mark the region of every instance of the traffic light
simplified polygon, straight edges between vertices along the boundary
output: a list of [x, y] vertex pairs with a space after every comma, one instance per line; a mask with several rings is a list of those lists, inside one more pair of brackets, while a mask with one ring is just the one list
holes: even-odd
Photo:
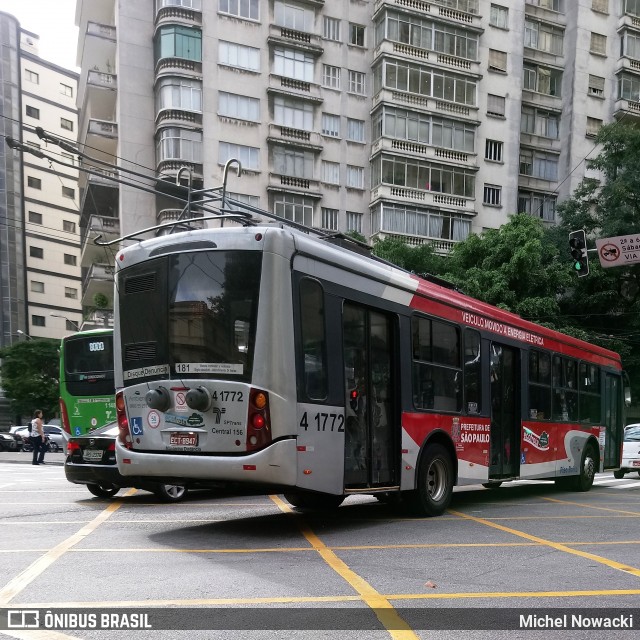
[[573, 260], [573, 268], [579, 277], [587, 276], [589, 272], [588, 257], [585, 232], [584, 230], [577, 230], [579, 231], [574, 231], [569, 234], [569, 244], [571, 253]]

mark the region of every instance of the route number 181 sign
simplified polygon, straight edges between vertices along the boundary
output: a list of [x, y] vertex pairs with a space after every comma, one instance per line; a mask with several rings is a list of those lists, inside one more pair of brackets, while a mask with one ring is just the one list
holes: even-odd
[[640, 233], [608, 238], [596, 239], [596, 246], [601, 266], [605, 268], [623, 266], [629, 264], [640, 263]]

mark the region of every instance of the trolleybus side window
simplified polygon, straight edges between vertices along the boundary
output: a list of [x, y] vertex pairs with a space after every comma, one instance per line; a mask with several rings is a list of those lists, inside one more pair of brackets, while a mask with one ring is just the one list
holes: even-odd
[[324, 294], [322, 286], [317, 281], [305, 278], [300, 281], [299, 289], [300, 295], [300, 302], [301, 334], [303, 357], [303, 374], [304, 396], [311, 400], [325, 400], [327, 396], [327, 371]]
[[600, 370], [597, 365], [581, 362], [579, 366], [580, 411], [580, 421], [599, 423], [601, 420], [601, 399]]
[[550, 354], [532, 349], [529, 354], [529, 416], [532, 419], [545, 420], [550, 420], [551, 398], [551, 361]]
[[577, 379], [578, 369], [576, 360], [555, 354], [552, 360], [552, 416], [555, 421], [567, 421], [574, 422], [578, 421], [578, 394]]
[[460, 335], [458, 327], [424, 317], [414, 316], [412, 320], [412, 341], [413, 359], [412, 370], [414, 403], [416, 408], [440, 411], [460, 411], [462, 402], [461, 394], [462, 382], [461, 378]]
[[467, 413], [472, 414], [478, 414], [481, 410], [482, 385], [481, 366], [481, 349], [480, 334], [474, 330], [466, 330], [464, 334], [464, 363], [465, 405]]

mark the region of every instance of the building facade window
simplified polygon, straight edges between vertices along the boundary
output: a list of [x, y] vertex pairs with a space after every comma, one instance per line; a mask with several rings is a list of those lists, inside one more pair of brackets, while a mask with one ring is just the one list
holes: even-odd
[[37, 327], [44, 327], [46, 326], [45, 322], [45, 318], [44, 316], [36, 315], [32, 315], [31, 318], [32, 326]]
[[260, 4], [259, 0], [219, 0], [218, 8], [219, 12], [246, 19], [257, 21], [260, 19], [259, 8]]
[[341, 70], [339, 67], [323, 64], [323, 76], [322, 83], [324, 87], [336, 89], [340, 90], [340, 82]]
[[243, 169], [259, 170], [259, 148], [219, 141], [219, 157], [218, 161], [220, 165], [224, 165], [229, 160], [234, 158], [240, 161]]
[[607, 39], [605, 35], [600, 34], [592, 32], [590, 42], [590, 52], [597, 55], [606, 55], [606, 47]]
[[197, 131], [175, 127], [168, 127], [160, 130], [157, 140], [156, 145], [157, 162], [162, 162], [170, 160], [180, 160], [197, 164], [202, 164], [202, 148], [203, 140], [201, 131]]
[[501, 5], [493, 4], [492, 2], [490, 10], [490, 25], [499, 28], [504, 29], [508, 29], [508, 8]]
[[351, 119], [353, 118], [347, 118], [347, 134], [346, 138], [350, 141], [361, 142], [365, 142], [365, 122], [361, 120]]
[[40, 117], [40, 113], [39, 109], [29, 105], [26, 105], [25, 111], [26, 115], [27, 116], [35, 119], [39, 119]]
[[31, 291], [35, 293], [45, 293], [45, 286], [44, 282], [31, 280]]
[[547, 23], [537, 21], [530, 19], [525, 19], [524, 36], [524, 46], [556, 55], [562, 55], [564, 32], [561, 28], [556, 27]]
[[218, 52], [219, 56], [218, 59], [220, 64], [255, 72], [260, 71], [260, 50], [256, 48], [223, 41], [219, 41]]
[[520, 151], [520, 163], [519, 174], [525, 175], [545, 180], [553, 181], [557, 181], [558, 177], [558, 171], [559, 155], [548, 153], [538, 150], [522, 148]]
[[62, 83], [60, 83], [60, 94], [61, 94], [68, 97], [73, 97], [74, 92], [72, 86]]
[[63, 220], [63, 231], [76, 234], [76, 223], [67, 220]]
[[189, 111], [200, 113], [202, 112], [202, 81], [176, 77], [166, 77], [158, 79], [155, 97], [156, 101], [156, 113], [160, 113], [162, 110], [171, 109]]
[[273, 168], [275, 173], [282, 175], [309, 179], [313, 179], [313, 172], [314, 158], [312, 152], [291, 149], [284, 147], [276, 146], [273, 151]]
[[521, 117], [521, 132], [553, 139], [559, 139], [560, 114], [555, 112], [550, 112], [546, 110], [528, 106], [523, 106]]
[[503, 152], [503, 142], [487, 139], [485, 145], [485, 159], [496, 162], [502, 162], [503, 160], [502, 156]]
[[306, 82], [313, 82], [314, 74], [314, 57], [302, 51], [279, 47], [275, 47], [273, 59], [273, 70], [274, 74]]
[[27, 186], [36, 189], [41, 190], [42, 185], [41, 180], [41, 179], [29, 176], [27, 178]]
[[350, 188], [360, 189], [364, 189], [364, 168], [352, 165], [347, 165], [346, 180], [346, 186]]
[[592, 10], [603, 13], [608, 13], [608, 6], [609, 0], [592, 0]]
[[71, 187], [63, 186], [61, 188], [61, 192], [63, 197], [72, 199], [75, 198], [75, 189]]
[[65, 287], [65, 298], [71, 299], [75, 299], [74, 300], [78, 298], [78, 292], [77, 288]]
[[586, 132], [587, 137], [595, 137], [603, 126], [603, 121], [604, 120], [590, 117], [587, 117]]
[[604, 77], [595, 76], [590, 74], [588, 82], [588, 94], [594, 96], [600, 97], [604, 97], [605, 79]]
[[339, 211], [336, 209], [322, 207], [321, 212], [321, 228], [333, 231], [337, 231], [339, 229], [338, 225], [339, 215]]
[[154, 38], [154, 51], [156, 63], [163, 58], [179, 58], [198, 62], [202, 62], [202, 32], [198, 29], [177, 25], [167, 25], [159, 28]]
[[282, 27], [303, 32], [309, 32], [313, 31], [314, 19], [315, 18], [313, 10], [300, 4], [286, 0], [275, 0], [274, 5], [274, 20], [276, 25]]
[[326, 161], [322, 160], [322, 181], [326, 183], [336, 185], [340, 183], [340, 164], [335, 162]]
[[561, 97], [562, 71], [558, 69], [554, 69], [538, 65], [524, 64], [524, 89], [551, 96]]
[[279, 216], [291, 221], [308, 226], [313, 226], [313, 215], [314, 209], [312, 200], [301, 196], [290, 194], [281, 193], [274, 196], [273, 205], [274, 213]]
[[256, 122], [260, 122], [260, 99], [230, 93], [219, 91], [218, 114], [221, 116]]
[[349, 23], [349, 44], [361, 47], [365, 47], [365, 27], [354, 23]]
[[535, 217], [539, 217], [546, 222], [555, 222], [556, 218], [556, 206], [557, 200], [555, 195], [536, 192], [518, 191], [518, 213], [526, 213]]
[[30, 246], [29, 251], [29, 253], [30, 257], [34, 258], [43, 259], [43, 255], [44, 253], [43, 248], [39, 247]]
[[339, 138], [340, 136], [340, 116], [335, 114], [323, 113], [322, 116], [322, 134], [327, 136]]
[[489, 62], [488, 66], [489, 70], [502, 72], [505, 73], [507, 72], [507, 53], [498, 50], [490, 49], [489, 52]]
[[43, 215], [40, 213], [32, 211], [28, 211], [28, 221], [31, 223], [35, 224], [42, 225], [43, 221]]
[[484, 187], [483, 204], [491, 206], [501, 206], [501, 187], [499, 186], [485, 184]]
[[74, 127], [73, 126], [73, 121], [70, 120], [65, 118], [60, 118], [60, 125], [62, 129], [70, 131], [73, 131]]
[[274, 99], [274, 120], [275, 124], [286, 127], [308, 131], [313, 130], [313, 120], [314, 110], [312, 105], [305, 101], [287, 97], [276, 96]]
[[636, 60], [640, 59], [640, 35], [634, 33], [629, 31], [624, 31], [621, 36], [621, 43], [622, 55]]
[[25, 80], [34, 84], [39, 84], [39, 74], [33, 71], [26, 69], [25, 72]]
[[347, 231], [354, 231], [362, 235], [362, 220], [363, 216], [361, 213], [348, 211], [346, 213], [346, 225]]
[[339, 19], [327, 16], [324, 16], [323, 21], [323, 35], [324, 39], [340, 42], [340, 21]]
[[542, 7], [559, 13], [564, 13], [564, 0], [525, 0], [525, 4]]
[[487, 114], [500, 117], [505, 117], [505, 99], [504, 97], [491, 94], [487, 94]]
[[362, 95], [366, 95], [366, 87], [365, 83], [366, 79], [366, 74], [364, 73], [352, 70], [348, 70], [349, 78], [349, 82], [348, 91], [355, 94]]
[[66, 265], [73, 266], [77, 266], [77, 256], [70, 254], [66, 254], [65, 252], [64, 257], [64, 264]]

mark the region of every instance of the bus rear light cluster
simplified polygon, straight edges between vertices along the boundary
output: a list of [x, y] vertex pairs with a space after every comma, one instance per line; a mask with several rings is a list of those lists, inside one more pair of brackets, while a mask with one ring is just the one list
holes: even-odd
[[269, 403], [268, 394], [264, 391], [257, 389], [251, 389], [249, 396], [249, 403], [247, 427], [247, 438], [246, 445], [247, 451], [252, 451], [261, 449], [271, 443], [272, 439], [270, 420]]
[[117, 420], [119, 431], [118, 437], [123, 446], [128, 449], [132, 449], [132, 439], [126, 414], [124, 396], [122, 392], [116, 393], [116, 402]]
[[69, 441], [67, 444], [67, 452], [68, 454], [72, 454], [76, 451], [80, 451], [81, 447], [78, 443]]

